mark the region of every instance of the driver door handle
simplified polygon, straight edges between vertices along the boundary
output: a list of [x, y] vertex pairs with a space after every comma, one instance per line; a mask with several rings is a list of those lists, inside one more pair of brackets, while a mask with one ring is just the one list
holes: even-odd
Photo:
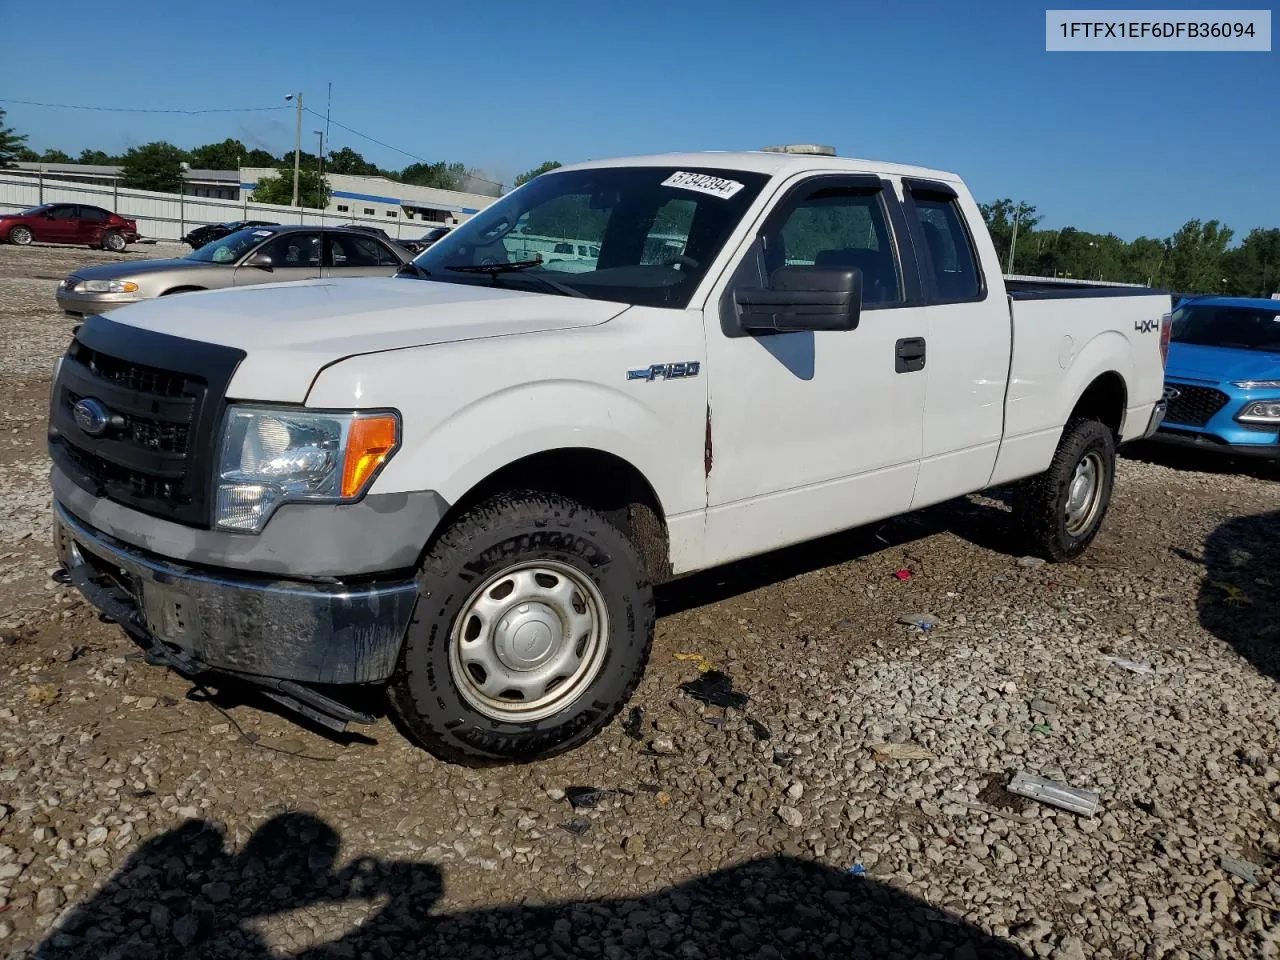
[[905, 373], [916, 372], [924, 369], [926, 360], [926, 342], [924, 338], [903, 338], [896, 341], [895, 358], [895, 369], [897, 373]]

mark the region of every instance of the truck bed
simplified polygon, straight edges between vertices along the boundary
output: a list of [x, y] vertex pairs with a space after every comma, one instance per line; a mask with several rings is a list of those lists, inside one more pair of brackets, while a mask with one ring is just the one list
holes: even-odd
[[1006, 291], [1011, 299], [1022, 300], [1136, 296], [1162, 296], [1172, 299], [1170, 291], [1159, 288], [1086, 281], [1078, 281], [1050, 278], [1017, 277], [1005, 276]]

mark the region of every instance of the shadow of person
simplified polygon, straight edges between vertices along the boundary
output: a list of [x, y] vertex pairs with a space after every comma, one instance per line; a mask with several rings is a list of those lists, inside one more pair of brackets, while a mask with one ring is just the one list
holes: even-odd
[[1280, 510], [1256, 515], [1236, 517], [1221, 524], [1206, 539], [1203, 559], [1205, 571], [1197, 602], [1200, 624], [1217, 638], [1231, 645], [1263, 675], [1280, 682]]
[[[347, 900], [380, 901], [369, 917], [342, 936], [293, 954], [296, 960], [399, 960], [405, 958], [476, 960], [575, 957], [610, 960], [673, 957], [695, 960], [751, 957], [760, 960], [817, 960], [821, 958], [942, 958], [946, 960], [1017, 960], [1024, 955], [1012, 945], [885, 883], [784, 855], [753, 860], [643, 896], [437, 912], [443, 891], [440, 869], [428, 863], [360, 858], [334, 872], [339, 835], [321, 820], [305, 814], [284, 814], [263, 825], [237, 855], [226, 851], [224, 835], [210, 823], [193, 820], [141, 846], [98, 894], [73, 910], [33, 955], [41, 960], [78, 957], [113, 960], [161, 960], [196, 957], [259, 958], [276, 957], [249, 922], [300, 907]], [[565, 884], [565, 877], [548, 878], [548, 885]]]
[[387, 897], [387, 905], [341, 939], [296, 955], [298, 960], [332, 960], [337, 957], [420, 958], [424, 960], [557, 957], [607, 958], [652, 957], [817, 960], [821, 958], [946, 958], [950, 960], [1020, 960], [1024, 955], [1012, 945], [896, 889], [865, 876], [858, 877], [809, 861], [782, 856], [757, 859], [639, 898], [571, 901], [545, 906], [511, 906], [429, 915], [438, 891], [431, 886], [427, 899], [421, 901], [404, 885], [414, 879], [420, 864], [381, 864], [374, 868], [364, 892]]
[[352, 895], [347, 876], [333, 872], [341, 841], [337, 832], [321, 819], [305, 813], [284, 813], [271, 818], [256, 830], [238, 854], [228, 852], [223, 831], [210, 821], [191, 820], [139, 847], [99, 892], [67, 913], [54, 931], [35, 951], [35, 960], [68, 960], [72, 958], [151, 960], [208, 956], [271, 957], [275, 956], [247, 921], [307, 906], [344, 899]]

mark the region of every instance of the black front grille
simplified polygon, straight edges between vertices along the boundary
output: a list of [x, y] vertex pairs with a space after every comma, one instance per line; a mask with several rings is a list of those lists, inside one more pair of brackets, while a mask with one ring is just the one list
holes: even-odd
[[1171, 383], [1167, 386], [1178, 394], [1168, 400], [1165, 422], [1195, 426], [1203, 426], [1229, 402], [1229, 396], [1218, 389]]
[[[237, 350], [124, 326], [95, 315], [80, 328], [60, 366], [51, 401], [49, 445], [54, 462], [79, 486], [98, 497], [104, 497], [145, 512], [191, 525], [207, 526], [211, 463], [227, 382], [244, 354]], [[83, 430], [74, 417], [77, 402], [89, 399], [96, 400], [110, 412], [110, 424], [96, 436]]]

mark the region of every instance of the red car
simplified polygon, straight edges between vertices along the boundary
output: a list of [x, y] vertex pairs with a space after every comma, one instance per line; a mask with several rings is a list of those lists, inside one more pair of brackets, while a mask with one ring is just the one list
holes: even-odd
[[33, 242], [64, 244], [80, 244], [120, 253], [130, 244], [139, 240], [136, 222], [95, 206], [70, 203], [48, 203], [14, 214], [0, 214], [0, 240], [20, 245], [27, 245]]

